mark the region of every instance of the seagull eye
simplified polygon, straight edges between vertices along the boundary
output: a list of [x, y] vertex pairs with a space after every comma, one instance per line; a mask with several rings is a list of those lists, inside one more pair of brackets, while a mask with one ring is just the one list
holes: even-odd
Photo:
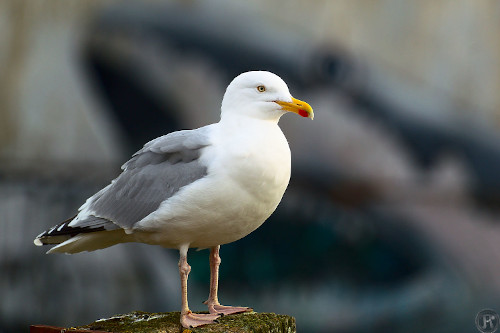
[[262, 85], [258, 85], [260, 86], [257, 86], [257, 90], [260, 92], [264, 92], [266, 91], [266, 87]]

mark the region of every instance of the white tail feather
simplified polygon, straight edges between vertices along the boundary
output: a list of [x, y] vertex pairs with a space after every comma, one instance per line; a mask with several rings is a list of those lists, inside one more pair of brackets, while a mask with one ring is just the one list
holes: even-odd
[[118, 230], [93, 232], [81, 234], [75, 236], [50, 249], [46, 254], [57, 253], [63, 253], [72, 254], [87, 251], [92, 251], [105, 248], [120, 243], [129, 242], [133, 241], [132, 237], [128, 235], [121, 229]]

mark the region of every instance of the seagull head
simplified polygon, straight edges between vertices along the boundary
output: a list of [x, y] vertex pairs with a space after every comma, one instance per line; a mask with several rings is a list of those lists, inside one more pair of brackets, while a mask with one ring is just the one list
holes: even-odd
[[232, 81], [227, 88], [222, 102], [221, 113], [221, 118], [236, 116], [241, 115], [259, 119], [275, 121], [277, 122], [282, 115], [288, 112], [292, 112], [308, 118], [313, 119], [314, 115], [311, 106], [307, 103], [292, 97], [286, 84], [280, 77], [272, 73], [264, 71], [251, 71], [240, 74]]

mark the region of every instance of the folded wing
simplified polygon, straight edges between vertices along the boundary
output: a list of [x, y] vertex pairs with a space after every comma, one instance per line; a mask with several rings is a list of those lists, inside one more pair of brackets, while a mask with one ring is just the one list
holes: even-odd
[[80, 209], [78, 215], [40, 234], [35, 240], [35, 244], [39, 245], [48, 244], [58, 244], [78, 235], [94, 232], [133, 228], [134, 224], [158, 209], [161, 203], [173, 196], [183, 187], [190, 184], [203, 177], [207, 174], [207, 166], [202, 163], [199, 158], [204, 148], [210, 145], [209, 133], [210, 125], [194, 130], [188, 130], [171, 133], [153, 140], [149, 142], [128, 161], [122, 166], [123, 172], [106, 187], [88, 199]]

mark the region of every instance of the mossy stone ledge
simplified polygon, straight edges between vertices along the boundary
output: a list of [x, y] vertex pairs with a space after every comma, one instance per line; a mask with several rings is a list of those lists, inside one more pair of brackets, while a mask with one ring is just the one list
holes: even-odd
[[114, 316], [110, 318], [98, 320], [88, 325], [75, 328], [81, 330], [129, 333], [214, 333], [218, 332], [239, 333], [292, 333], [296, 332], [296, 325], [295, 318], [290, 316], [271, 313], [262, 313], [250, 312], [225, 316], [218, 319], [216, 323], [195, 328], [183, 329], [180, 324], [180, 312], [156, 313], [151, 313], [139, 311], [135, 311], [127, 314]]

